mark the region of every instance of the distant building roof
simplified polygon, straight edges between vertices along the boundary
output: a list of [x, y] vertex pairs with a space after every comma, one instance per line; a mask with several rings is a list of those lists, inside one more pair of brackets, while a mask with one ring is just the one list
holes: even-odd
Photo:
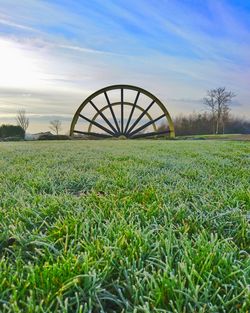
[[35, 136], [48, 135], [54, 135], [49, 131], [45, 132], [42, 132], [33, 134], [31, 134]]

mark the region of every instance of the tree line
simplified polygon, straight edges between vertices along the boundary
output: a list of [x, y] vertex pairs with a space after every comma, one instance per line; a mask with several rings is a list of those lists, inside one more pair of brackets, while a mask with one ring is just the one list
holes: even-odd
[[[244, 134], [250, 134], [250, 121], [242, 118], [233, 116], [231, 113], [231, 109], [232, 99], [237, 96], [232, 91], [228, 91], [225, 87], [218, 87], [220, 88], [211, 89], [207, 91], [207, 95], [203, 99], [203, 103], [206, 110], [204, 113], [194, 113], [187, 115], [180, 115], [173, 119], [174, 124], [175, 128], [175, 132], [177, 136], [189, 135], [218, 134], [224, 134], [226, 133], [231, 134], [235, 133]], [[161, 125], [160, 130], [164, 129], [164, 125]]]
[[[173, 119], [175, 129], [176, 136], [195, 135], [216, 134], [216, 130], [217, 124], [214, 118], [214, 115], [208, 112], [203, 113], [194, 113], [187, 115], [181, 115]], [[237, 117], [231, 115], [227, 119], [223, 124], [223, 126], [219, 127], [217, 134], [221, 133], [232, 134], [250, 134], [250, 121], [244, 120], [243, 118]]]

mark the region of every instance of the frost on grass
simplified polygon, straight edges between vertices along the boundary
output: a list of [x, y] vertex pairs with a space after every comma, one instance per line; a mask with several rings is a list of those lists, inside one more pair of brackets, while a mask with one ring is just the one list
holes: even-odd
[[0, 149], [0, 312], [218, 312], [247, 312], [250, 307], [250, 249], [249, 219], [250, 209], [250, 198], [249, 185], [250, 179], [249, 142], [173, 142], [149, 141], [117, 141], [41, 143], [1, 143]]

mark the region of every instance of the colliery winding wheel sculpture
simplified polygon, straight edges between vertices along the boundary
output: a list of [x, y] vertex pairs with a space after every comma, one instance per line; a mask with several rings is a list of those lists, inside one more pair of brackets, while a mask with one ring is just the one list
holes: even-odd
[[166, 108], [161, 101], [149, 92], [141, 88], [129, 85], [112, 85], [104, 88], [90, 95], [79, 107], [74, 116], [71, 124], [70, 135], [83, 136], [89, 138], [121, 138], [126, 139], [147, 138], [152, 138], [160, 136], [168, 136], [172, 139], [175, 135], [173, 122]]

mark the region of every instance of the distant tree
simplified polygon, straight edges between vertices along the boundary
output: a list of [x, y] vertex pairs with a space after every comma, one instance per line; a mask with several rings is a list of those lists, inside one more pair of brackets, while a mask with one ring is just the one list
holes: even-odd
[[60, 120], [56, 119], [58, 120], [54, 120], [50, 121], [50, 129], [55, 132], [58, 137], [59, 132], [62, 128], [62, 124]]
[[[214, 134], [212, 125], [213, 117], [211, 113], [205, 112], [201, 114], [194, 113], [187, 115], [180, 115], [174, 118], [173, 121], [175, 129], [176, 136], [200, 135], [207, 134]], [[242, 134], [250, 134], [250, 120], [246, 120], [242, 118], [229, 115], [227, 111], [222, 113], [223, 118], [226, 122], [223, 127], [224, 129], [224, 133], [233, 134], [233, 133]], [[161, 130], [167, 129], [167, 124], [163, 124], [158, 127], [159, 132]]]
[[208, 90], [207, 93], [207, 98], [206, 96], [203, 100], [204, 104], [208, 107], [212, 116], [212, 124], [213, 134], [215, 134], [216, 124], [215, 125], [216, 119], [216, 104], [213, 91], [212, 90]]
[[204, 104], [210, 108], [210, 111], [213, 117], [213, 128], [216, 134], [218, 134], [220, 130], [220, 126], [222, 127], [222, 131], [224, 132], [225, 126], [226, 121], [228, 120], [230, 108], [230, 104], [232, 100], [232, 98], [236, 96], [232, 91], [228, 91], [227, 92], [226, 87], [218, 87], [220, 88], [212, 89], [207, 91], [207, 97], [204, 98]]
[[24, 110], [19, 110], [16, 117], [17, 124], [24, 130], [24, 133], [26, 133], [26, 131], [29, 125], [29, 119], [26, 115], [26, 111]]
[[243, 134], [250, 134], [250, 120], [246, 120], [240, 117], [234, 117], [230, 116], [228, 121], [225, 127], [225, 131], [226, 133]]
[[173, 121], [175, 129], [175, 132], [177, 136], [193, 135], [212, 134], [213, 132], [212, 123], [212, 119], [213, 119], [212, 115], [205, 112], [201, 114], [194, 113], [187, 115], [180, 115], [174, 118]]
[[166, 131], [166, 133], [169, 132], [169, 126], [164, 122], [162, 123], [161, 123], [157, 129], [158, 132], [162, 131]]
[[23, 138], [24, 138], [25, 134], [25, 133], [24, 129], [20, 126], [12, 125], [1, 125], [0, 128], [0, 138], [16, 137]]
[[225, 133], [225, 129], [226, 123], [228, 123], [230, 116], [229, 117], [230, 113], [230, 108], [228, 104], [224, 104], [222, 107], [221, 116], [222, 131], [223, 135]]

